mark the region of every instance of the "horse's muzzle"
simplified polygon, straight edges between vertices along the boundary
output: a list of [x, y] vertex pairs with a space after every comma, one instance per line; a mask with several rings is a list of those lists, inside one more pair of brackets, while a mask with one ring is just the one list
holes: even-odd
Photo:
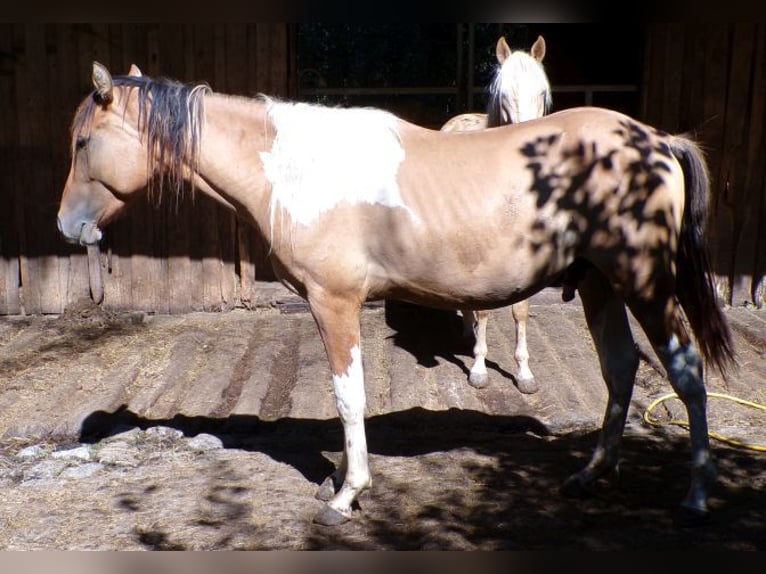
[[97, 244], [103, 236], [101, 231], [94, 222], [81, 222], [75, 232], [62, 221], [61, 217], [57, 217], [57, 226], [67, 242], [79, 244], [84, 246]]

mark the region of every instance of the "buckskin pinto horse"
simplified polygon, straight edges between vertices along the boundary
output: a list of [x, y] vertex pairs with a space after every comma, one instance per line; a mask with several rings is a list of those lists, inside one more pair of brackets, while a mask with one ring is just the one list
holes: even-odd
[[[497, 41], [495, 50], [497, 62], [493, 78], [488, 87], [488, 98], [487, 113], [466, 113], [453, 117], [442, 126], [440, 130], [457, 132], [477, 130], [539, 118], [548, 113], [552, 104], [551, 88], [542, 63], [545, 57], [546, 45], [543, 36], [538, 36], [528, 53], [522, 50], [512, 50], [502, 35]], [[484, 388], [489, 381], [486, 365], [488, 350], [486, 334], [490, 311], [463, 309], [462, 314], [465, 334], [474, 333], [474, 361], [469, 372], [469, 383], [476, 388]], [[515, 323], [516, 346], [514, 352], [514, 359], [517, 365], [516, 383], [519, 390], [524, 393], [534, 393], [539, 389], [529, 365], [530, 357], [527, 342], [527, 322], [529, 311], [529, 300], [523, 300], [511, 306], [511, 313]]]
[[691, 139], [665, 134], [620, 113], [598, 108], [567, 109], [532, 121], [458, 135], [419, 127], [378, 109], [333, 108], [261, 97], [250, 98], [214, 93], [209, 87], [135, 75], [113, 77], [104, 65], [93, 63], [93, 91], [79, 106], [72, 121], [72, 162], [60, 202], [57, 225], [67, 240], [89, 246], [101, 240], [102, 228], [121, 213], [129, 203], [163, 181], [171, 192], [186, 182], [230, 208], [259, 229], [271, 246], [270, 256], [282, 282], [307, 300], [326, 350], [345, 444], [340, 466], [319, 486], [317, 497], [326, 501], [313, 520], [324, 525], [340, 524], [352, 517], [352, 502], [371, 485], [365, 429], [365, 389], [360, 334], [361, 307], [366, 300], [393, 298], [440, 309], [488, 309], [514, 304], [563, 277], [574, 263], [583, 264], [575, 280], [609, 393], [601, 432], [590, 462], [561, 485], [565, 496], [587, 494], [596, 479], [615, 467], [639, 359], [627, 318], [626, 305], [637, 319], [667, 371], [669, 381], [688, 411], [691, 448], [691, 481], [678, 515], [690, 522], [704, 517], [715, 470], [709, 447], [702, 358], [724, 372], [734, 363], [734, 351], [726, 318], [718, 307], [709, 272], [704, 230], [708, 205], [708, 177], [703, 157]]

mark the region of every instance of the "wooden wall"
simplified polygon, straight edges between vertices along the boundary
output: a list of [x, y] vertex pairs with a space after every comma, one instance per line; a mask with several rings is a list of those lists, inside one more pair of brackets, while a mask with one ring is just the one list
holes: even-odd
[[734, 305], [753, 304], [762, 308], [766, 294], [766, 24], [650, 24], [647, 29], [642, 101], [644, 119], [668, 132], [693, 132], [704, 146], [711, 169], [713, 194], [710, 228], [719, 292], [723, 300]]
[[[61, 313], [67, 304], [91, 293], [85, 248], [65, 245], [56, 228], [55, 216], [69, 165], [69, 126], [76, 106], [91, 89], [90, 76], [93, 59], [105, 64], [116, 74], [126, 73], [133, 62], [146, 74], [167, 76], [186, 82], [207, 82], [215, 91], [249, 95], [260, 92], [281, 96], [294, 95], [294, 40], [287, 24], [0, 24], [0, 217], [0, 314]], [[109, 226], [100, 253], [91, 260], [101, 266], [105, 306], [160, 312], [225, 309], [237, 305], [248, 305], [254, 296], [255, 278], [273, 279], [270, 267], [265, 263], [262, 243], [250, 228], [239, 225], [232, 214], [206, 198], [197, 196], [193, 202], [138, 205], [129, 215]]]
[[[30, 24], [0, 23], [0, 314], [61, 313], [68, 303], [89, 295], [99, 299], [98, 285], [90, 285], [88, 256], [82, 247], [65, 245], [56, 228], [55, 216], [69, 163], [69, 124], [79, 100], [90, 91], [91, 60], [98, 59], [117, 73], [125, 73], [134, 62], [147, 74], [168, 76], [187, 82], [204, 81], [221, 93], [295, 95], [295, 41], [293, 28], [286, 24]], [[641, 118], [669, 132], [692, 131], [704, 144], [713, 174], [713, 212], [710, 225], [720, 295], [733, 304], [752, 302], [762, 307], [766, 282], [766, 128], [766, 30], [764, 24], [648, 24], [646, 29]], [[197, 310], [219, 310], [252, 303], [256, 294], [256, 279], [273, 279], [260, 238], [217, 204], [201, 196], [178, 204], [138, 204], [131, 214], [108, 226], [100, 254], [93, 254], [90, 270], [101, 271], [105, 307], [176, 313]]]

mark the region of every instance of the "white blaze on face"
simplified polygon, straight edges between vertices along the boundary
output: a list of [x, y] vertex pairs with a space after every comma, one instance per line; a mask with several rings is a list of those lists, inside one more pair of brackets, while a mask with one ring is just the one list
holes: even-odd
[[343, 202], [354, 204], [366, 203], [405, 209], [410, 216], [417, 218], [403, 202], [397, 182], [397, 173], [405, 154], [398, 137], [396, 117], [381, 110], [354, 108], [349, 109], [329, 108], [303, 103], [272, 102], [268, 104], [268, 114], [275, 127], [276, 135], [270, 152], [261, 152], [265, 173], [273, 188], [271, 203], [272, 224], [276, 207], [287, 211], [295, 223], [308, 225], [323, 213]]
[[513, 124], [541, 117], [545, 113], [546, 99], [550, 91], [548, 79], [541, 65], [526, 53], [520, 52], [514, 52], [503, 64], [498, 78], [499, 82], [499, 89], [505, 101], [503, 107], [508, 111], [509, 117], [505, 119]]

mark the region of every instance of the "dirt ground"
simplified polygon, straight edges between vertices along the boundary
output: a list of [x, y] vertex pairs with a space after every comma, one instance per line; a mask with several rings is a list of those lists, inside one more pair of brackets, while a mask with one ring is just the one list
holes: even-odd
[[[167, 316], [108, 311], [88, 304], [73, 305], [59, 317], [0, 317], [0, 550], [320, 549], [643, 550], [695, 549], [766, 550], [766, 453], [715, 440], [711, 442], [720, 475], [710, 501], [711, 520], [695, 528], [678, 527], [672, 519], [690, 480], [688, 432], [678, 425], [650, 426], [642, 418], [653, 401], [671, 391], [644, 340], [637, 335], [643, 356], [625, 435], [620, 472], [605, 480], [593, 497], [575, 501], [559, 494], [560, 483], [586, 463], [595, 444], [607, 396], [578, 300], [563, 304], [557, 291], [547, 290], [532, 298], [529, 323], [530, 364], [542, 388], [535, 395], [522, 395], [514, 385], [513, 326], [508, 309], [495, 310], [488, 326], [490, 386], [476, 390], [466, 383], [472, 344], [461, 337], [459, 318], [451, 314], [392, 303], [369, 305], [363, 313], [363, 347], [368, 405], [367, 431], [374, 485], [361, 499], [352, 521], [340, 527], [320, 527], [310, 520], [321, 505], [313, 493], [340, 458], [342, 431], [334, 405], [328, 367], [316, 328], [304, 305], [277, 286], [267, 284], [257, 309]], [[741, 367], [726, 383], [715, 373], [708, 374], [708, 390], [766, 405], [766, 310], [728, 308]], [[747, 444], [766, 445], [766, 414], [749, 406], [710, 398], [710, 430]], [[677, 401], [665, 401], [651, 412], [661, 420], [685, 417]]]

